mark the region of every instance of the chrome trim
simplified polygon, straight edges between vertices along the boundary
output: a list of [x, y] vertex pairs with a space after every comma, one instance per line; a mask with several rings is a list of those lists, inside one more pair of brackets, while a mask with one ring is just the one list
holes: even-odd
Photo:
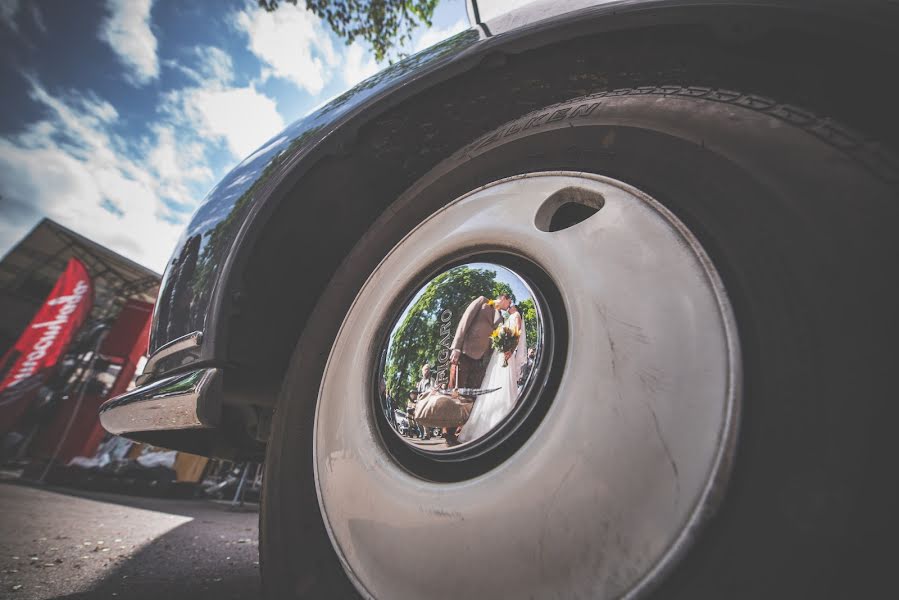
[[221, 380], [221, 369], [210, 368], [193, 371], [165, 378], [109, 400], [100, 407], [99, 414], [102, 426], [111, 433], [119, 435], [137, 432], [148, 431], [204, 428], [215, 425], [201, 419], [198, 412], [198, 402]]
[[[535, 266], [522, 267], [522, 261], [510, 254], [490, 253], [466, 256], [414, 279], [406, 295], [398, 297], [394, 316], [385, 332], [372, 368], [378, 372], [377, 380], [392, 392], [392, 399], [385, 393], [378, 397], [380, 424], [386, 423], [385, 432], [418, 454], [437, 460], [454, 462], [477, 457], [500, 445], [533, 414], [542, 384], [535, 385], [538, 379], [543, 382], [553, 355], [547, 304], [535, 281], [530, 278]], [[492, 328], [505, 324], [503, 312], [509, 308], [499, 303], [495, 311], [479, 303], [478, 296], [498, 286], [506, 286], [514, 295], [515, 303], [531, 302], [536, 314], [530, 321], [522, 313], [521, 336], [515, 343], [517, 355], [510, 364], [502, 365], [502, 354], [494, 353], [489, 337], [480, 340], [463, 330], [463, 323], [472, 307], [480, 314], [482, 307], [492, 311], [496, 320]], [[441, 436], [424, 435], [421, 420], [411, 413], [410, 425], [421, 437], [401, 431], [395, 418], [395, 409], [431, 411], [424, 407], [434, 401], [448, 407], [436, 392], [442, 389], [446, 395], [468, 397], [471, 402], [482, 395], [473, 405], [463, 400], [452, 409], [460, 419], [468, 418], [458, 440], [448, 431]], [[484, 372], [480, 378], [461, 383], [452, 381], [452, 343], [463, 338], [466, 344], [484, 344]], [[426, 361], [430, 369], [429, 400], [420, 394], [414, 404], [407, 404], [406, 394], [421, 389], [420, 370]], [[531, 359], [527, 382], [518, 383], [521, 366], [528, 362], [528, 344], [535, 352]], [[431, 329], [428, 325], [433, 307], [439, 307], [439, 317]], [[469, 283], [483, 277], [493, 282], [479, 289]], [[408, 374], [411, 370], [416, 376], [410, 390]], [[426, 305], [419, 302], [422, 297], [431, 298]], [[393, 456], [402, 461], [401, 454]]]
[[143, 373], [136, 378], [136, 382], [138, 386], [143, 385], [153, 374], [157, 363], [163, 359], [179, 352], [199, 347], [202, 343], [203, 335], [202, 331], [196, 331], [175, 339], [165, 344], [158, 349], [149, 357], [143, 369]]

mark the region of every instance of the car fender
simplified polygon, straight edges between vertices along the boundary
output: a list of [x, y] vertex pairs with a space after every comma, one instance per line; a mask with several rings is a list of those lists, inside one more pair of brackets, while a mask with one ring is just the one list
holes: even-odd
[[[360, 130], [400, 104], [410, 102], [441, 85], [449, 84], [503, 56], [522, 53], [584, 36], [625, 31], [639, 28], [690, 25], [710, 26], [723, 37], [747, 35], [733, 24], [749, 14], [773, 25], [789, 21], [836, 36], [855, 36], [864, 31], [867, 43], [895, 47], [899, 4], [885, 0], [866, 0], [858, 2], [790, 2], [774, 0], [627, 0], [594, 5], [558, 14], [532, 13], [546, 8], [545, 2], [468, 30], [389, 67], [292, 124], [235, 167], [209, 193], [189, 222], [165, 271], [151, 328], [150, 359], [139, 384], [200, 367], [224, 369], [224, 392], [235, 389], [229, 370], [239, 369], [239, 362], [228, 351], [234, 315], [240, 313], [244, 297], [241, 282], [252, 254], [285, 200], [309, 170], [326, 157], [339, 156], [351, 149]], [[279, 379], [268, 374], [265, 385], [244, 385], [246, 391], [235, 395], [245, 405], [272, 406]], [[208, 403], [198, 414], [217, 414], [223, 401], [200, 396], [197, 403]], [[563, 8], [583, 4], [569, 1]], [[291, 331], [294, 341], [300, 332]]]

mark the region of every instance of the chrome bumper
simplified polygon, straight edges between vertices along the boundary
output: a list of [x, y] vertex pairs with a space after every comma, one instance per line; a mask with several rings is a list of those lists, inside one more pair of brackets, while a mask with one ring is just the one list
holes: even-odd
[[222, 374], [221, 369], [207, 368], [168, 377], [138, 388], [109, 400], [99, 408], [101, 425], [110, 433], [126, 435], [130, 433], [150, 431], [208, 428], [217, 425], [208, 418], [203, 418], [198, 409], [200, 399], [211, 392], [217, 387], [220, 391]]

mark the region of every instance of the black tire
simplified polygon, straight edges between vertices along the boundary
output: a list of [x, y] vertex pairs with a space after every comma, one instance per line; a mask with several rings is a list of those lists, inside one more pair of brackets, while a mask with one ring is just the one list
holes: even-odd
[[875, 597], [887, 573], [885, 556], [873, 551], [894, 532], [891, 514], [897, 506], [894, 456], [887, 447], [893, 425], [886, 408], [895, 402], [891, 374], [896, 327], [897, 187], [899, 168], [887, 152], [828, 121], [771, 100], [737, 93], [691, 88], [647, 88], [609, 92], [544, 108], [493, 131], [437, 166], [394, 203], [349, 254], [318, 303], [293, 356], [277, 408], [267, 456], [260, 547], [265, 592], [269, 598], [355, 596], [323, 526], [313, 478], [312, 429], [319, 382], [343, 314], [374, 267], [405, 234], [440, 207], [476, 187], [516, 173], [553, 170], [586, 171], [613, 177], [645, 191], [671, 209], [699, 238], [721, 274], [737, 316], [744, 364], [743, 409], [734, 471], [717, 514], [688, 554], [655, 594], [663, 598], [824, 598]]

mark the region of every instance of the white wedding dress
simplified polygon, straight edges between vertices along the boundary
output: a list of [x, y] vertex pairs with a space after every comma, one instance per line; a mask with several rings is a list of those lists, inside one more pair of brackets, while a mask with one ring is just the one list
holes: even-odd
[[505, 325], [519, 328], [520, 334], [518, 344], [509, 359], [508, 366], [502, 367], [503, 353], [494, 350], [488, 364], [483, 382], [480, 387], [484, 389], [501, 388], [496, 391], [478, 397], [467, 422], [463, 427], [458, 437], [460, 442], [468, 442], [479, 438], [494, 428], [514, 408], [518, 395], [518, 380], [522, 366], [527, 360], [526, 334], [520, 311], [519, 312], [511, 315]]

